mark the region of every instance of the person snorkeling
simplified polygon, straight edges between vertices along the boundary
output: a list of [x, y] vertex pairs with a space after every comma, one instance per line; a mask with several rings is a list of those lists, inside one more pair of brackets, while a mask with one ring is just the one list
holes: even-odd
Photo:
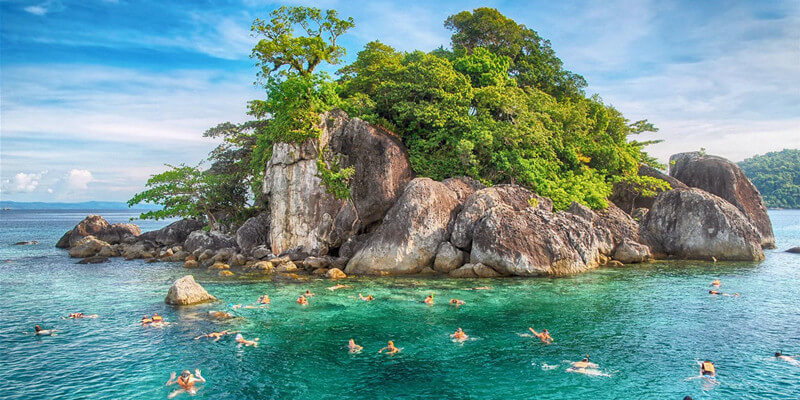
[[548, 330], [546, 329], [545, 329], [541, 332], [537, 332], [533, 327], [529, 327], [529, 329], [535, 337], [539, 338], [543, 343], [547, 344], [551, 344], [553, 340], [552, 336], [550, 335]]
[[714, 279], [716, 280], [712, 281], [711, 286], [720, 287], [721, 285], [721, 281], [718, 279]]
[[469, 337], [462, 329], [460, 326], [454, 333], [449, 336], [455, 341], [457, 341], [461, 342], [466, 341]]
[[152, 323], [159, 323], [164, 322], [163, 319], [163, 317], [156, 313], [154, 313], [151, 318], [152, 319]]
[[153, 321], [153, 319], [146, 315], [144, 315], [141, 320], [141, 324], [143, 325], [147, 325], [152, 323]]
[[78, 313], [71, 313], [66, 317], [60, 317], [63, 319], [71, 318], [72, 319], [87, 319], [98, 318], [98, 314], [85, 315], [85, 314], [81, 312], [76, 312]]
[[430, 293], [424, 300], [423, 302], [428, 305], [431, 306], [434, 304], [434, 294], [432, 293]]
[[785, 355], [780, 352], [775, 352], [775, 357], [780, 360], [786, 361], [796, 366], [800, 366], [800, 361], [791, 356], [789, 356]]
[[217, 332], [210, 332], [212, 333], [203, 334], [194, 338], [194, 340], [198, 340], [202, 338], [215, 339], [212, 341], [216, 342], [220, 340], [223, 336], [231, 334], [238, 333], [239, 332], [233, 332], [229, 330], [223, 330], [225, 331]]
[[41, 328], [39, 325], [35, 325], [34, 331], [35, 330], [34, 334], [38, 336], [51, 336], [55, 335], [56, 330], [50, 329], [46, 330]]
[[362, 351], [363, 347], [355, 343], [354, 339], [351, 338], [348, 343], [349, 352], [352, 354], [353, 353], [358, 353]]
[[715, 290], [709, 290], [709, 294], [714, 295], [719, 295], [729, 297], [739, 297], [740, 294], [738, 293], [731, 294], [727, 293], [720, 292]]
[[379, 350], [379, 353], [383, 353], [385, 350], [388, 354], [393, 355], [400, 352], [401, 350], [394, 345], [393, 341], [389, 340], [387, 346]]
[[359, 299], [365, 301], [370, 301], [374, 300], [374, 296], [371, 295], [371, 294], [367, 296], [363, 296], [360, 292], [359, 295]]
[[258, 303], [262, 305], [270, 304], [271, 300], [268, 294], [264, 294], [264, 295], [259, 297], [257, 300]]
[[456, 298], [454, 298], [449, 301], [449, 304], [454, 306], [457, 307], [458, 307], [465, 304], [465, 303], [466, 302]]
[[258, 345], [259, 338], [258, 338], [251, 340], [246, 340], [241, 333], [237, 333], [234, 339], [240, 346], [243, 345], [247, 347], [251, 346], [255, 347], [259, 346]]
[[344, 288], [348, 288], [352, 287], [351, 285], [339, 284], [332, 286], [327, 288], [328, 290], [333, 291]]
[[310, 290], [306, 290], [306, 292], [304, 294], [305, 297], [309, 298], [315, 296], [315, 293], [310, 292]]
[[166, 384], [166, 386], [177, 384], [181, 387], [168, 395], [168, 398], [171, 399], [182, 393], [189, 393], [194, 396], [197, 392], [196, 383], [204, 383], [207, 381], [202, 377], [200, 369], [196, 369], [194, 376], [189, 370], [185, 370], [176, 378], [176, 373], [172, 372], [170, 378]]
[[297, 299], [297, 303], [303, 306], [305, 306], [309, 304], [308, 299], [303, 295], [302, 295]]
[[701, 363], [701, 365], [700, 372], [702, 376], [712, 377], [712, 378], [716, 376], [716, 372], [714, 363], [710, 361], [706, 360]]

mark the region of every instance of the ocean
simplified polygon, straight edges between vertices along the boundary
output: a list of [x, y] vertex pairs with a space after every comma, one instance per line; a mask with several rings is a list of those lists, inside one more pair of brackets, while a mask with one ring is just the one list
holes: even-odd
[[[194, 399], [681, 399], [688, 394], [695, 399], [800, 399], [800, 366], [772, 357], [776, 351], [800, 356], [800, 255], [783, 252], [789, 247], [800, 246], [800, 210], [769, 211], [779, 249], [766, 251], [766, 260], [760, 263], [662, 262], [603, 269], [565, 278], [520, 278], [461, 280], [433, 278], [353, 278], [336, 282], [317, 278], [299, 284], [239, 277], [222, 278], [202, 270], [185, 270], [180, 263], [149, 263], [116, 259], [104, 264], [79, 265], [53, 244], [91, 211], [86, 210], [0, 211], [0, 381], [5, 382], [0, 399], [165, 399], [176, 386], [164, 386], [172, 371], [201, 369], [205, 380]], [[172, 281], [190, 273], [221, 302], [175, 309], [162, 301]], [[246, 339], [260, 338], [258, 347], [238, 347], [229, 335], [216, 342], [195, 338], [199, 334], [226, 329], [241, 332]], [[587, 355], [600, 366], [594, 376], [568, 372], [569, 363]], [[549, 330], [555, 342], [547, 346], [525, 334], [529, 327]], [[170, 323], [163, 327], [140, 326], [141, 316], [158, 312]], [[254, 303], [264, 293], [273, 300], [267, 309], [233, 309], [229, 305]], [[700, 360], [716, 363], [717, 379], [698, 378]], [[137, 214], [128, 211], [102, 211], [108, 222], [126, 222]], [[212, 310], [230, 311], [240, 318], [216, 323], [205, 316]], [[377, 353], [390, 339], [403, 350], [395, 356]], [[711, 296], [708, 292], [714, 278], [722, 281], [720, 291], [740, 296]], [[38, 337], [31, 334], [35, 325], [58, 330], [56, 336]], [[471, 339], [455, 344], [449, 335], [461, 326]], [[305, 308], [294, 302], [306, 289], [316, 293]], [[100, 315], [95, 319], [60, 319], [73, 311]], [[170, 221], [137, 221], [145, 231], [158, 228]], [[350, 355], [346, 344], [351, 337], [365, 350]], [[13, 242], [39, 240], [36, 246], [13, 246]], [[432, 292], [436, 303], [428, 307], [421, 300]], [[326, 289], [338, 282], [353, 286], [335, 291]], [[447, 304], [453, 297], [467, 302], [458, 308]], [[359, 301], [358, 294], [375, 296], [372, 302]]]

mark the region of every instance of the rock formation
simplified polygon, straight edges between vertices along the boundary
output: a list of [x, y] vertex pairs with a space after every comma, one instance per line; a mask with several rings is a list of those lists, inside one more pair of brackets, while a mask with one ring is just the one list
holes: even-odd
[[[310, 139], [300, 144], [276, 143], [266, 171], [263, 192], [268, 197], [270, 208], [270, 245], [274, 254], [280, 254], [290, 250], [312, 256], [324, 255], [332, 248], [337, 248], [351, 236], [361, 232], [380, 221], [399, 196], [412, 176], [407, 150], [393, 134], [356, 118], [351, 119], [342, 111], [336, 110], [322, 115], [321, 134], [320, 139]], [[352, 202], [336, 199], [328, 193], [319, 175], [317, 161], [321, 158], [330, 164], [336, 162], [343, 167], [354, 166], [355, 172], [351, 185]]]
[[87, 236], [93, 236], [110, 244], [120, 243], [129, 238], [135, 237], [141, 235], [141, 230], [136, 224], [125, 224], [121, 223], [110, 225], [102, 216], [96, 215], [89, 215], [72, 229], [63, 235], [56, 245], [56, 247], [63, 248], [70, 248], [76, 245], [82, 239]]
[[761, 245], [765, 248], [775, 248], [775, 241], [771, 223], [761, 195], [739, 166], [721, 157], [702, 154], [698, 152], [689, 152], [676, 154], [670, 157], [670, 175], [691, 187], [698, 188], [722, 198], [734, 205], [748, 218], [761, 236]]
[[705, 259], [755, 261], [761, 260], [765, 257], [761, 247], [761, 236], [751, 222], [739, 209], [720, 197], [695, 188], [678, 189], [662, 193], [657, 197], [651, 210], [645, 217], [640, 226], [640, 236], [643, 242], [648, 245], [657, 253], [662, 253], [683, 259]]
[[218, 250], [228, 248], [234, 248], [237, 246], [235, 238], [232, 236], [221, 233], [217, 231], [208, 231], [198, 230], [189, 234], [183, 245], [184, 249], [189, 252], [194, 252], [199, 249]]
[[148, 240], [160, 245], [165, 246], [183, 245], [189, 235], [193, 232], [202, 229], [205, 225], [203, 221], [195, 219], [182, 219], [166, 226], [158, 230], [147, 232], [143, 234], [138, 238], [141, 240]]
[[262, 246], [269, 246], [270, 222], [270, 216], [268, 212], [263, 212], [245, 221], [242, 225], [236, 232], [236, 242], [240, 249], [246, 254], [250, 254], [255, 247]]
[[[614, 183], [612, 196], [609, 199], [625, 212], [632, 214], [634, 210], [642, 208], [646, 209], [650, 209], [654, 203], [655, 197], [642, 197], [630, 184], [623, 182]], [[667, 175], [652, 167], [643, 164], [639, 166], [638, 173], [639, 176], [647, 176], [663, 180], [670, 184], [671, 189], [686, 188], [687, 186], [679, 180]], [[658, 190], [657, 194], [661, 193], [664, 190]]]
[[192, 275], [188, 275], [176, 280], [170, 288], [164, 302], [173, 305], [191, 305], [216, 300], [216, 298], [208, 293], [202, 286], [195, 281]]

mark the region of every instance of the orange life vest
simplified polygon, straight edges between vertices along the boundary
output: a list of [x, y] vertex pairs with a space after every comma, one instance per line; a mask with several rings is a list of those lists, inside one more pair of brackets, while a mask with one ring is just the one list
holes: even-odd
[[715, 374], [715, 367], [713, 363], [709, 361], [707, 361], [702, 363], [702, 370], [704, 374], [716, 375]]

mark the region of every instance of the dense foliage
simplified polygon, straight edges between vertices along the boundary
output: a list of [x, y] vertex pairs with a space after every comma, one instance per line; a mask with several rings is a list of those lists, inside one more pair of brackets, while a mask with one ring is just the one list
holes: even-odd
[[[226, 123], [207, 131], [206, 136], [223, 138], [223, 144], [211, 153], [212, 168], [203, 172], [183, 166], [152, 177], [147, 190], [135, 196], [130, 202], [151, 201], [166, 205], [161, 214], [143, 215], [152, 217], [197, 215], [222, 208], [242, 213], [248, 196], [258, 198], [258, 188], [275, 143], [312, 141], [320, 136], [320, 114], [335, 107], [395, 132], [408, 148], [413, 169], [418, 175], [441, 179], [464, 174], [487, 184], [517, 183], [553, 200], [557, 209], [566, 209], [574, 200], [594, 208], [605, 208], [614, 182], [624, 181], [648, 197], [665, 182], [636, 174], [640, 163], [657, 164], [641, 149], [654, 141], [629, 141], [629, 136], [658, 130], [646, 121], [631, 122], [597, 97], [587, 97], [582, 90], [587, 86], [584, 78], [565, 69], [548, 42], [534, 31], [489, 8], [461, 12], [446, 19], [445, 26], [453, 31], [451, 49], [440, 48], [430, 52], [400, 52], [376, 40], [367, 44], [352, 64], [339, 68], [337, 81], [315, 69], [323, 63], [338, 64], [347, 52], [336, 40], [354, 25], [352, 18], [340, 19], [334, 10], [283, 6], [272, 12], [269, 21], [256, 19], [251, 29], [259, 40], [251, 53], [259, 69], [259, 82], [266, 90], [266, 99], [249, 102], [249, 114], [256, 120], [240, 125]], [[347, 199], [354, 168], [342, 165], [327, 149], [318, 147], [318, 171], [328, 191], [339, 199]], [[188, 187], [194, 190], [187, 198]]]
[[771, 208], [800, 208], [800, 149], [785, 149], [778, 152], [772, 152], [762, 155], [758, 155], [740, 162], [739, 165], [761, 193], [767, 206]]

